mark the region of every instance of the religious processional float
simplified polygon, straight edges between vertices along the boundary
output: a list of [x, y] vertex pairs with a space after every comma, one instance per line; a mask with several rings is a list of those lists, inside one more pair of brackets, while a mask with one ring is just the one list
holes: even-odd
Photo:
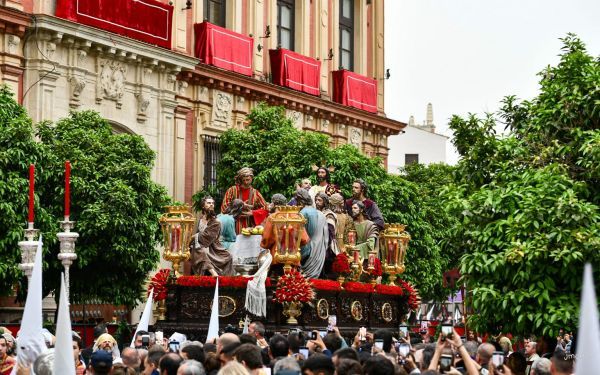
[[[405, 271], [405, 258], [410, 238], [403, 224], [386, 224], [385, 230], [380, 233], [379, 248], [371, 251], [364, 260], [356, 246], [356, 233], [352, 230], [348, 235], [348, 242], [335, 259], [332, 268], [338, 279], [306, 279], [298, 269], [300, 265], [300, 234], [304, 230], [305, 220], [296, 206], [281, 206], [271, 215], [276, 243], [271, 265], [283, 265], [283, 274], [279, 276], [263, 277], [267, 301], [265, 314], [252, 314], [246, 307], [246, 288], [254, 278], [253, 274], [246, 274], [249, 269], [247, 263], [238, 258], [235, 267], [240, 276], [218, 276], [219, 295], [218, 300], [220, 326], [242, 327], [247, 319], [263, 321], [269, 333], [286, 332], [290, 329], [301, 328], [305, 330], [324, 330], [331, 316], [336, 316], [338, 328], [343, 335], [353, 336], [359, 327], [366, 327], [370, 329], [387, 328], [396, 331], [403, 324], [408, 313], [419, 308], [420, 298], [416, 289], [409, 283], [397, 278]], [[149, 284], [148, 291], [153, 290], [157, 319], [156, 327], [166, 332], [178, 332], [186, 334], [189, 339], [205, 340], [217, 278], [213, 276], [181, 275], [181, 264], [190, 258], [189, 244], [195, 229], [195, 218], [188, 206], [169, 206], [160, 220], [164, 244], [163, 259], [172, 262], [172, 269], [163, 269], [156, 273]], [[249, 229], [245, 236], [261, 238], [261, 234], [253, 234]], [[255, 271], [260, 265], [260, 259], [253, 258]]]

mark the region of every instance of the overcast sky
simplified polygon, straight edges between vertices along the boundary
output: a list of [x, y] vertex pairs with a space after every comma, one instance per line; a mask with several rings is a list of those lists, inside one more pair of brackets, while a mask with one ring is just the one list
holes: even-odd
[[[439, 133], [451, 135], [446, 123], [452, 114], [496, 112], [503, 96], [513, 94], [520, 98], [533, 98], [538, 90], [538, 78], [536, 74], [549, 64], [556, 65], [561, 44], [558, 39], [570, 32], [576, 33], [587, 46], [588, 52], [595, 56], [600, 55], [600, 0], [385, 0], [385, 61], [391, 75], [385, 86], [385, 108], [388, 117], [407, 123], [410, 115], [414, 115], [417, 123], [424, 122], [427, 102], [433, 103], [434, 121]], [[449, 141], [447, 147], [447, 161], [454, 164], [458, 158]]]

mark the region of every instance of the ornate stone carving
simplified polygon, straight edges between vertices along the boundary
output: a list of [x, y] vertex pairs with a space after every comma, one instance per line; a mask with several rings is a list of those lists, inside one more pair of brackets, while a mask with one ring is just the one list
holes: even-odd
[[99, 77], [97, 85], [97, 95], [96, 100], [98, 104], [104, 99], [108, 99], [116, 101], [116, 107], [121, 108], [125, 85], [126, 71], [126, 65], [118, 61], [106, 59], [99, 59], [99, 67], [98, 71]]
[[291, 121], [292, 119], [293, 124], [296, 128], [300, 128], [302, 127], [302, 123], [301, 119], [302, 117], [302, 113], [297, 111], [291, 111], [290, 116]]
[[342, 124], [339, 124], [338, 128], [338, 132], [340, 135], [344, 135], [344, 134], [346, 130], [346, 125]]
[[185, 93], [186, 88], [188, 87], [188, 83], [184, 81], [177, 81], [177, 89], [178, 95], [184, 95]]
[[215, 116], [218, 120], [226, 122], [229, 118], [232, 105], [232, 100], [230, 96], [224, 93], [218, 92], [216, 96], [215, 105]]
[[6, 44], [5, 49], [8, 54], [17, 54], [18, 47], [21, 39], [18, 36], [10, 34], [6, 36]]
[[380, 138], [380, 144], [381, 146], [385, 146], [387, 141], [387, 137], [385, 135], [381, 135]]
[[321, 129], [326, 132], [330, 131], [329, 130], [329, 124], [330, 124], [329, 120], [325, 119], [324, 119], [321, 124]]
[[167, 89], [174, 91], [175, 91], [176, 74], [167, 74], [166, 80], [167, 82]]
[[52, 60], [54, 53], [56, 50], [56, 44], [52, 42], [47, 42], [46, 45], [46, 57], [50, 60]]
[[140, 124], [146, 121], [147, 111], [150, 101], [148, 95], [147, 95], [142, 92], [138, 93], [135, 94], [135, 95], [137, 102], [137, 108], [138, 112], [137, 115], [137, 120]]
[[76, 76], [72, 76], [68, 78], [71, 88], [71, 95], [69, 104], [71, 108], [75, 108], [79, 107], [80, 103], [80, 96], [82, 92], [85, 87], [86, 83], [83, 77]]
[[87, 56], [87, 52], [85, 50], [79, 49], [77, 51], [77, 56], [78, 66], [81, 67], [85, 62]]
[[351, 129], [350, 138], [350, 143], [355, 146], [360, 147], [362, 135], [360, 129], [354, 128]]

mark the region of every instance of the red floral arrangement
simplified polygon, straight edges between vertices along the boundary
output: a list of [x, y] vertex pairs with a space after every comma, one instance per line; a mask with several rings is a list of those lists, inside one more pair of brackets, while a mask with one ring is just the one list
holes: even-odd
[[382, 267], [380, 259], [376, 258], [374, 260], [374, 269], [371, 273], [372, 276], [377, 277], [382, 276]]
[[325, 291], [341, 291], [341, 286], [339, 282], [335, 280], [317, 279], [310, 279], [309, 281], [316, 290]]
[[279, 303], [288, 302], [300, 302], [307, 303], [312, 301], [316, 297], [311, 283], [298, 271], [293, 268], [290, 272], [286, 273], [279, 278], [274, 295], [274, 301]]
[[419, 307], [421, 303], [420, 297], [417, 290], [409, 283], [403, 280], [397, 280], [398, 283], [403, 289], [408, 296], [408, 300], [407, 302], [409, 306], [412, 310], [417, 310]]
[[[212, 276], [180, 276], [177, 280], [177, 285], [191, 287], [214, 287], [216, 284], [216, 278]], [[219, 287], [230, 288], [246, 288], [248, 281], [253, 279], [241, 276], [218, 276], [219, 280]], [[271, 286], [271, 279], [266, 277], [265, 284], [267, 287]]]
[[166, 285], [170, 274], [170, 269], [160, 269], [152, 278], [148, 286], [147, 297], [153, 289], [153, 300], [158, 301], [165, 300], [167, 296], [167, 289]]
[[404, 293], [403, 288], [400, 286], [393, 286], [381, 284], [379, 284], [375, 286], [375, 292], [380, 294], [391, 295], [403, 295]]
[[340, 252], [336, 257], [332, 265], [332, 270], [337, 273], [343, 275], [349, 274], [351, 270], [350, 271], [349, 259], [346, 253], [344, 252]]
[[348, 292], [357, 293], [372, 293], [373, 291], [373, 287], [370, 283], [350, 282], [345, 282], [343, 285], [344, 289]]

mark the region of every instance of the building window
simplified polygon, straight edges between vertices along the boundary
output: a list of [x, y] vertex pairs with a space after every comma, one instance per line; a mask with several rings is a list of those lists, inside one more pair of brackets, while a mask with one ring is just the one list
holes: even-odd
[[417, 154], [405, 154], [405, 165], [414, 164], [418, 164], [419, 162], [419, 155]]
[[217, 183], [217, 171], [216, 167], [221, 158], [219, 138], [213, 136], [203, 135], [204, 157], [204, 191], [211, 187], [216, 187]]
[[225, 27], [226, 19], [226, 0], [204, 0], [204, 16], [205, 20], [213, 24], [223, 27]]
[[294, 50], [295, 21], [295, 7], [294, 0], [277, 0], [277, 35], [279, 46], [286, 49]]
[[339, 26], [340, 37], [339, 46], [340, 66], [345, 69], [353, 71], [354, 61], [354, 0], [342, 0], [340, 3]]

